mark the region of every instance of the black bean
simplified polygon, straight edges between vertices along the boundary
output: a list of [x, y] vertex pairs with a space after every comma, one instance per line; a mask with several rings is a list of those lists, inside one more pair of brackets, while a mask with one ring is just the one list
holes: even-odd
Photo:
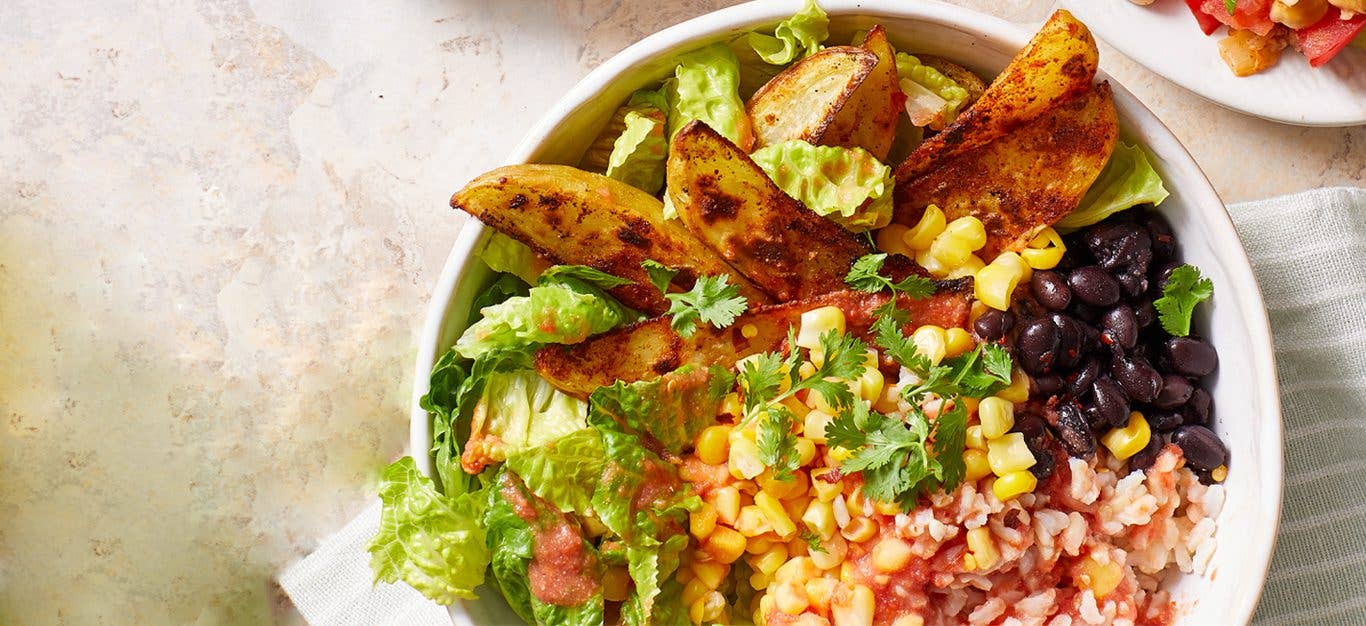
[[1145, 294], [1149, 286], [1149, 282], [1147, 278], [1144, 274], [1135, 272], [1125, 272], [1116, 276], [1121, 288], [1122, 294], [1128, 298], [1137, 298]]
[[1101, 378], [1094, 381], [1091, 388], [1091, 409], [1098, 418], [1102, 418], [1109, 426], [1120, 428], [1127, 425], [1130, 411], [1130, 404], [1121, 387], [1110, 378]]
[[1101, 365], [1099, 360], [1095, 358], [1090, 358], [1083, 366], [1067, 377], [1068, 383], [1067, 385], [1068, 393], [1074, 397], [1079, 397], [1091, 390], [1093, 384], [1096, 380], [1101, 371]]
[[1172, 272], [1182, 264], [1174, 260], [1170, 260], [1157, 266], [1150, 272], [1152, 293], [1157, 297], [1161, 296], [1170, 277]]
[[1218, 358], [1215, 349], [1207, 342], [1199, 339], [1188, 337], [1174, 337], [1164, 343], [1162, 353], [1162, 362], [1168, 370], [1194, 377], [1202, 377], [1211, 373], [1217, 368]]
[[1050, 413], [1050, 421], [1060, 443], [1070, 456], [1081, 458], [1091, 458], [1095, 452], [1095, 437], [1080, 406], [1072, 401], [1060, 403], [1055, 410]]
[[1153, 401], [1153, 405], [1160, 409], [1171, 410], [1179, 408], [1188, 401], [1194, 389], [1188, 379], [1179, 375], [1168, 374], [1164, 376], [1164, 383], [1161, 391]]
[[1147, 230], [1129, 221], [1108, 221], [1092, 227], [1087, 231], [1086, 240], [1087, 246], [1095, 258], [1098, 264], [1108, 270], [1114, 271], [1123, 268], [1130, 268], [1140, 272], [1146, 272], [1152, 258], [1152, 242]]
[[1027, 413], [1022, 411], [1017, 417], [1013, 430], [1024, 435], [1027, 441], [1037, 438], [1047, 436], [1047, 425], [1043, 418], [1033, 413]]
[[1049, 318], [1039, 318], [1030, 321], [1024, 325], [1016, 341], [1016, 350], [1018, 359], [1022, 368], [1031, 375], [1043, 375], [1051, 372], [1059, 341], [1059, 331]]
[[1054, 311], [1064, 311], [1072, 301], [1072, 293], [1062, 275], [1053, 271], [1035, 271], [1031, 278], [1031, 287], [1035, 297], [1044, 307]]
[[1172, 431], [1183, 425], [1184, 419], [1181, 412], [1173, 411], [1157, 411], [1148, 415], [1147, 419], [1152, 429], [1163, 433]]
[[1081, 362], [1083, 346], [1085, 339], [1085, 331], [1082, 323], [1066, 315], [1059, 313], [1055, 313], [1050, 316], [1050, 320], [1058, 330], [1059, 341], [1054, 363], [1055, 369], [1070, 370], [1074, 368]]
[[1102, 341], [1107, 344], [1116, 344], [1126, 350], [1132, 349], [1137, 342], [1139, 326], [1134, 310], [1127, 305], [1122, 304], [1106, 312], [1101, 319]]
[[1011, 312], [991, 309], [981, 315], [974, 324], [974, 329], [981, 338], [990, 341], [996, 341], [1003, 337], [1013, 328], [1015, 320], [1014, 316]]
[[1151, 239], [1154, 258], [1163, 260], [1174, 257], [1177, 245], [1175, 235], [1170, 224], [1163, 215], [1155, 211], [1147, 211], [1145, 215], [1147, 228]]
[[1138, 304], [1134, 307], [1135, 318], [1140, 329], [1148, 327], [1157, 320], [1157, 314], [1151, 301], [1145, 301]]
[[1104, 307], [1112, 305], [1120, 299], [1120, 286], [1114, 277], [1099, 266], [1085, 266], [1075, 270], [1068, 276], [1068, 283], [1077, 299], [1088, 304]]
[[1188, 464], [1194, 468], [1206, 471], [1210, 471], [1226, 463], [1228, 454], [1225, 446], [1213, 432], [1204, 426], [1194, 425], [1186, 425], [1175, 430], [1172, 435], [1172, 442], [1181, 448]]
[[1046, 398], [1056, 395], [1063, 390], [1066, 386], [1064, 379], [1059, 374], [1049, 374], [1044, 376], [1030, 377], [1031, 385], [1031, 394], [1037, 396]]
[[1087, 323], [1092, 324], [1098, 323], [1105, 310], [1099, 307], [1095, 307], [1079, 301], [1075, 301], [1072, 306], [1071, 311], [1072, 315], [1078, 319]]
[[1146, 470], [1154, 464], [1164, 445], [1161, 437], [1153, 436], [1145, 447], [1129, 459], [1130, 470]]
[[1212, 397], [1204, 388], [1195, 388], [1182, 411], [1186, 423], [1205, 426], [1209, 426], [1212, 412]]
[[1111, 367], [1111, 376], [1119, 383], [1131, 400], [1147, 403], [1153, 401], [1162, 390], [1163, 378], [1143, 357], [1131, 356], [1112, 359]]

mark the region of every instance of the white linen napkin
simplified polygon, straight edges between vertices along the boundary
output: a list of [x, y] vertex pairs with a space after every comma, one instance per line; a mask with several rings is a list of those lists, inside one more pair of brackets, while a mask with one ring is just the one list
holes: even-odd
[[[1261, 626], [1301, 624], [1366, 624], [1366, 500], [1366, 187], [1316, 190], [1273, 199], [1233, 205], [1229, 207], [1263, 292], [1273, 331], [1284, 409], [1286, 466], [1283, 517], [1272, 568], [1254, 624]], [[314, 626], [391, 624], [445, 626], [453, 623], [447, 612], [406, 585], [373, 584], [366, 544], [379, 528], [378, 502], [306, 558], [283, 573], [279, 581], [306, 620]]]

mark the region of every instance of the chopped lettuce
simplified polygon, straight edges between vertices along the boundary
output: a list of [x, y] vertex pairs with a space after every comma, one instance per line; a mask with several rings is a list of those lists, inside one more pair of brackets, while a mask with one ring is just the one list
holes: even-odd
[[472, 414], [487, 379], [494, 373], [524, 369], [530, 366], [530, 356], [527, 352], [501, 351], [486, 354], [475, 360], [467, 370], [461, 365], [459, 354], [452, 348], [437, 361], [431, 374], [429, 391], [420, 400], [420, 406], [431, 415], [433, 432], [431, 452], [436, 462], [435, 467], [443, 492], [449, 497], [471, 490], [474, 485], [473, 477], [461, 470], [457, 462], [462, 453], [461, 442], [468, 439]]
[[392, 583], [402, 580], [429, 598], [441, 604], [450, 604], [461, 598], [472, 599], [477, 597], [474, 591], [483, 581], [491, 558], [482, 521], [488, 498], [484, 492], [467, 492], [450, 498], [438, 493], [433, 482], [418, 471], [412, 458], [405, 457], [386, 467], [380, 492], [382, 507], [380, 527], [368, 548], [376, 581]]
[[953, 79], [934, 68], [923, 64], [915, 56], [899, 51], [896, 55], [897, 71], [903, 93], [908, 97], [905, 105], [907, 113], [916, 126], [930, 126], [941, 128], [954, 119], [969, 96], [968, 91], [956, 83]]
[[665, 83], [664, 89], [669, 105], [668, 121], [670, 138], [691, 120], [700, 120], [746, 151], [753, 145], [754, 137], [752, 125], [739, 94], [739, 64], [736, 56], [725, 44], [714, 44], [681, 56], [673, 78]]
[[750, 46], [767, 63], [777, 65], [785, 65], [799, 58], [818, 52], [822, 47], [822, 43], [828, 36], [829, 19], [825, 11], [818, 6], [814, 0], [807, 0], [802, 10], [779, 24], [772, 35], [756, 32], [749, 33], [747, 38]]
[[545, 265], [528, 246], [507, 235], [494, 231], [484, 248], [480, 253], [480, 257], [489, 267], [498, 272], [513, 274], [529, 284], [535, 284]]
[[466, 330], [457, 341], [455, 349], [464, 358], [475, 358], [497, 350], [522, 348], [548, 343], [572, 344], [580, 342], [592, 335], [609, 330], [635, 316], [614, 299], [598, 290], [558, 282], [532, 287], [526, 296], [512, 297], [497, 305], [483, 308], [481, 319]]
[[630, 383], [618, 382], [611, 386], [601, 388], [593, 394], [594, 410], [601, 415], [609, 417], [627, 429], [639, 433], [647, 433], [673, 454], [680, 454], [699, 432], [715, 422], [715, 416], [723, 399], [733, 386], [735, 377], [727, 369], [717, 366], [706, 368], [690, 365], [653, 380]]
[[1150, 203], [1157, 206], [1169, 195], [1160, 176], [1152, 166], [1146, 153], [1140, 147], [1118, 143], [1104, 168], [1078, 204], [1078, 208], [1058, 222], [1056, 226], [1066, 229], [1076, 229], [1100, 222], [1113, 214], [1140, 204]]
[[668, 153], [668, 139], [666, 135], [668, 104], [662, 92], [654, 91], [639, 91], [634, 93], [626, 105], [623, 120], [624, 129], [614, 142], [606, 169], [607, 176], [634, 186], [653, 195], [658, 193], [664, 182], [666, 160]]
[[509, 371], [489, 374], [484, 383], [481, 396], [473, 411], [469, 435], [462, 457], [462, 465], [465, 471], [474, 475], [490, 464], [501, 462], [516, 454], [548, 443], [586, 427], [587, 403], [556, 389], [532, 370]]
[[508, 456], [506, 467], [522, 478], [528, 489], [538, 497], [557, 507], [561, 512], [575, 512], [588, 517], [592, 512], [592, 496], [604, 470], [604, 451], [601, 437], [595, 428], [583, 428], [540, 446]]
[[800, 140], [791, 140], [756, 150], [752, 155], [754, 160], [780, 188], [816, 213], [826, 216], [852, 231], [859, 232], [885, 227], [890, 221], [892, 214], [892, 169], [861, 148], [848, 148], [833, 146], [815, 146]]

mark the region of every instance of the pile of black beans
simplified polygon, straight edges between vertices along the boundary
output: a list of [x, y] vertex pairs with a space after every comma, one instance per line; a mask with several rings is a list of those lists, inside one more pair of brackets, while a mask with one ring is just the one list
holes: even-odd
[[1227, 463], [1227, 449], [1211, 429], [1212, 399], [1202, 382], [1218, 367], [1217, 355], [1210, 343], [1198, 337], [1173, 337], [1158, 322], [1153, 301], [1161, 296], [1172, 271], [1181, 264], [1176, 240], [1169, 223], [1158, 212], [1135, 208], [1064, 237], [1068, 250], [1055, 270], [1035, 271], [1027, 287], [1019, 289], [1013, 312], [989, 311], [976, 320], [974, 331], [985, 340], [999, 341], [1012, 348], [1017, 363], [1032, 377], [1031, 402], [1019, 412], [1015, 429], [1023, 434], [1039, 462], [1033, 470], [1042, 480], [1052, 473], [1055, 463], [1051, 452], [1059, 447], [1072, 457], [1089, 458], [1094, 456], [1099, 435], [1127, 425], [1131, 411], [1141, 411], [1154, 433], [1147, 447], [1129, 460], [1133, 469], [1147, 469], [1168, 440], [1181, 448], [1188, 465], [1207, 483], [1213, 470]]

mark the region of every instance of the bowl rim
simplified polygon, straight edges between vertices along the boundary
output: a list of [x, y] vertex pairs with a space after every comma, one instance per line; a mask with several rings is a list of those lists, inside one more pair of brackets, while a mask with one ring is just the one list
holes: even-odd
[[[1103, 61], [1096, 79], [1110, 81], [1120, 118], [1144, 129], [1144, 146], [1170, 164], [1169, 169], [1187, 172], [1196, 184], [1184, 184], [1180, 192], [1194, 213], [1209, 213], [1214, 226], [1210, 243], [1234, 283], [1221, 291], [1221, 299], [1237, 299], [1243, 326], [1254, 341], [1247, 347], [1251, 356], [1252, 387], [1265, 414], [1260, 432], [1252, 435], [1263, 457], [1255, 470], [1261, 487], [1276, 498], [1259, 509], [1262, 517], [1246, 530], [1255, 535], [1253, 545], [1266, 546], [1260, 553], [1246, 555], [1239, 567], [1253, 571], [1259, 583], [1255, 601], [1229, 607], [1236, 623], [1249, 623], [1259, 602], [1274, 551], [1282, 507], [1283, 458], [1282, 411], [1269, 322], [1249, 257], [1237, 234], [1231, 216], [1193, 157], [1164, 123], [1104, 69]], [[528, 162], [543, 149], [556, 126], [588, 106], [620, 75], [672, 51], [687, 49], [690, 43], [749, 30], [785, 19], [801, 7], [801, 0], [756, 0], [707, 13], [651, 34], [620, 51], [587, 74], [552, 105], [504, 160], [507, 164]], [[478, 220], [467, 217], [433, 288], [417, 349], [410, 409], [410, 450], [420, 471], [432, 475], [430, 418], [418, 401], [428, 391], [430, 370], [445, 347], [439, 344], [452, 313], [456, 289], [475, 264], [476, 251], [492, 231]], [[896, 0], [820, 0], [820, 5], [832, 18], [857, 16], [916, 20], [963, 31], [990, 43], [1021, 49], [1034, 31], [987, 14], [933, 0], [912, 3]]]

